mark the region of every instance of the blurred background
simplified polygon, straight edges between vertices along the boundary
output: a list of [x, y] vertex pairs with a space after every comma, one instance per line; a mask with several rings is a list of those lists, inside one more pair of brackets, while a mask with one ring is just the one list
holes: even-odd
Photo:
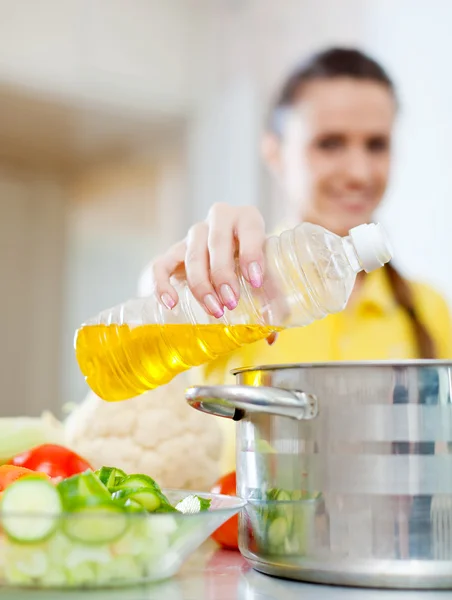
[[392, 235], [398, 264], [406, 274], [434, 284], [452, 300], [450, 228], [452, 221], [452, 86], [450, 74], [452, 3], [437, 0], [138, 0], [0, 0], [0, 298], [4, 342], [0, 347], [2, 395], [0, 407], [3, 415], [38, 414], [47, 407], [60, 417], [63, 403], [82, 401], [87, 390], [73, 355], [73, 332], [83, 320], [135, 294], [139, 273], [149, 259], [181, 236], [192, 222], [204, 216], [212, 202], [259, 205], [271, 226], [279, 220], [275, 189], [259, 160], [259, 136], [268, 105], [277, 85], [291, 68], [308, 53], [332, 44], [357, 45], [383, 62], [398, 85], [402, 106], [391, 191], [381, 217]]

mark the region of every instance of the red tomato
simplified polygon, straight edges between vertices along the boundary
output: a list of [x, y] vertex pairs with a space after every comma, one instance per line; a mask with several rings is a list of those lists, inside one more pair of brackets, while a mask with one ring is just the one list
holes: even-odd
[[52, 478], [66, 478], [79, 473], [92, 469], [91, 465], [81, 457], [67, 448], [58, 445], [44, 444], [17, 455], [9, 461], [9, 464], [24, 467], [36, 471], [45, 473]]
[[[238, 515], [235, 515], [215, 531], [212, 537], [215, 541], [223, 547], [232, 550], [238, 550]], [[236, 472], [232, 472], [220, 478], [211, 490], [211, 493], [227, 495], [236, 495]]]

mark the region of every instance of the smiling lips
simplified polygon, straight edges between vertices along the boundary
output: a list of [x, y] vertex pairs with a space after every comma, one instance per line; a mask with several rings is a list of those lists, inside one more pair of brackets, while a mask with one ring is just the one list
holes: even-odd
[[341, 209], [350, 212], [354, 213], [358, 213], [369, 209], [369, 205], [373, 199], [373, 194], [370, 192], [362, 192], [358, 194], [353, 192], [351, 193], [338, 193], [332, 195], [332, 201], [337, 202]]

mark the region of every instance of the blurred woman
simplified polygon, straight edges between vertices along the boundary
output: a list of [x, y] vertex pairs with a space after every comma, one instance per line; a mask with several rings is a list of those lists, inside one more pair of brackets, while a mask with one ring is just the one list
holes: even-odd
[[[304, 220], [320, 225], [340, 235], [346, 235], [352, 227], [371, 221], [387, 190], [391, 166], [391, 149], [397, 102], [394, 85], [382, 66], [358, 50], [335, 48], [314, 55], [284, 82], [272, 111], [262, 145], [264, 159], [286, 193], [291, 225]], [[304, 328], [288, 329], [279, 334], [275, 343], [258, 342], [211, 363], [196, 373], [196, 382], [225, 383], [231, 368], [251, 365], [344, 360], [430, 358], [452, 358], [452, 332], [447, 305], [442, 297], [427, 285], [407, 280], [391, 264], [368, 275], [360, 275], [346, 310]], [[265, 231], [263, 218], [256, 208], [213, 205], [206, 220], [193, 226], [184, 239], [154, 261], [142, 282], [154, 287], [166, 307], [173, 308], [179, 300], [169, 278], [176, 273], [185, 272], [192, 293], [210, 315], [221, 318], [224, 308], [234, 309], [238, 300], [238, 282], [234, 270], [234, 253], [239, 252], [240, 268], [245, 278], [256, 288], [262, 284]], [[227, 446], [223, 470], [234, 470], [234, 429], [232, 423], [222, 419], [226, 432]]]

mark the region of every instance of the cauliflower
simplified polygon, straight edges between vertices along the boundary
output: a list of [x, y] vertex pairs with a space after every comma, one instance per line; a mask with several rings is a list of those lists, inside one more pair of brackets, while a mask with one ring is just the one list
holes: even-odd
[[85, 458], [96, 468], [103, 466], [114, 466], [130, 473], [143, 473], [152, 477], [163, 487], [205, 491], [212, 486], [220, 474], [221, 430], [216, 420], [189, 407], [184, 398], [187, 381], [182, 374], [167, 384], [128, 401], [109, 403], [90, 392], [82, 404], [75, 408], [65, 421], [65, 434], [66, 444]]

